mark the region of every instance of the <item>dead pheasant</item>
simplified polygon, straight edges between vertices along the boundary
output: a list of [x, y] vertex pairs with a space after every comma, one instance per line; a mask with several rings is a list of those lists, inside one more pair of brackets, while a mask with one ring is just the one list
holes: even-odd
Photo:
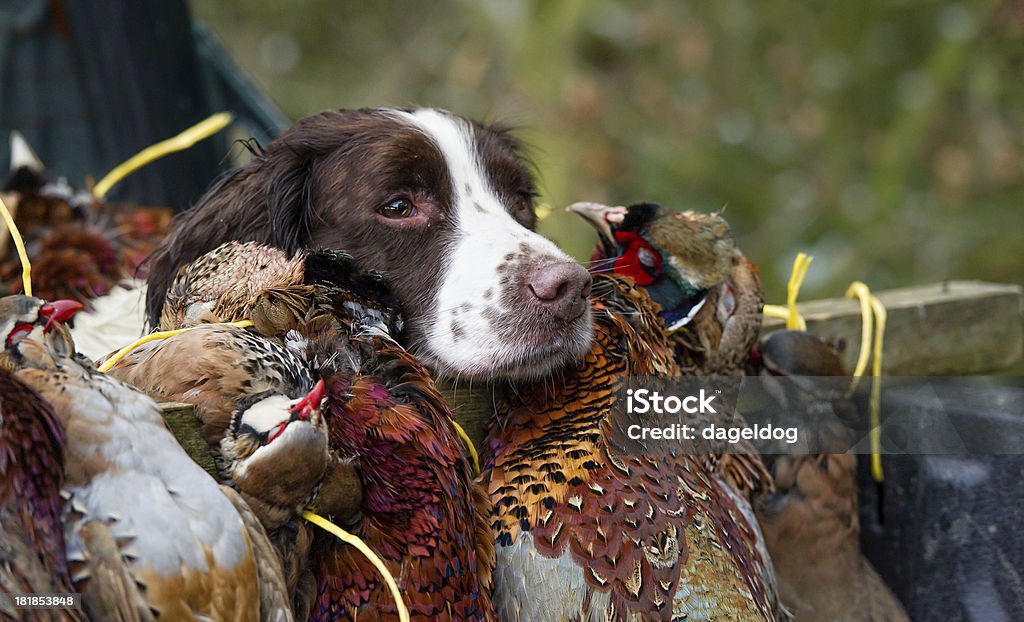
[[[756, 267], [736, 246], [730, 227], [719, 214], [704, 214], [692, 211], [674, 212], [649, 203], [612, 207], [591, 203], [577, 203], [569, 207], [597, 229], [600, 239], [592, 257], [593, 269], [631, 277], [646, 290], [660, 307], [659, 314], [666, 325], [675, 360], [685, 375], [715, 376], [715, 385], [723, 390], [722, 400], [728, 405], [721, 423], [733, 426], [745, 424], [735, 408], [746, 364], [759, 335], [762, 317], [763, 295]], [[749, 498], [762, 488], [747, 477], [749, 457], [758, 455], [751, 444], [742, 442], [716, 458], [732, 482]]]
[[373, 315], [373, 321], [392, 334], [400, 333], [402, 324], [397, 302], [379, 273], [359, 270], [350, 256], [338, 251], [299, 251], [290, 257], [282, 250], [252, 242], [242, 243], [231, 241], [200, 257], [180, 270], [168, 291], [161, 315], [160, 330], [190, 327], [201, 323], [251, 319], [260, 335], [282, 338], [291, 330], [318, 315], [346, 318], [356, 306]]
[[[688, 372], [702, 375], [747, 373], [796, 378], [847, 375], [836, 351], [817, 337], [800, 331], [779, 331], [758, 342], [763, 297], [756, 269], [736, 248], [727, 224], [719, 215], [669, 211], [649, 203], [617, 208], [585, 203], [570, 207], [596, 227], [602, 239], [593, 257], [596, 268], [637, 277], [661, 305], [666, 323], [688, 315], [693, 321], [681, 321], [672, 337], [676, 359]], [[763, 491], [754, 504], [776, 572], [781, 598], [799, 620], [906, 620], [906, 613], [859, 550], [855, 466], [855, 455], [814, 454], [801, 456], [781, 456], [770, 462], [776, 491]], [[823, 415], [849, 412], [834, 396], [816, 397], [798, 389], [802, 384], [794, 381], [785, 386], [800, 393], [801, 404], [779, 404], [777, 413], [820, 410]], [[843, 437], [852, 421], [837, 419], [819, 421], [817, 447], [833, 447], [845, 452], [850, 439]], [[736, 457], [723, 456], [728, 464]]]
[[[449, 417], [453, 416], [425, 368], [381, 330], [367, 327], [347, 336], [325, 325], [307, 334], [312, 355], [328, 386], [328, 417], [332, 449], [351, 455], [359, 473], [363, 491], [360, 518], [348, 527], [380, 555], [396, 578], [414, 620], [474, 621], [495, 619], [490, 597], [493, 550], [485, 518], [487, 504], [481, 490], [473, 484], [470, 465]], [[375, 568], [351, 547], [325, 539], [314, 554], [314, 571], [319, 579], [318, 596], [311, 620], [398, 620], [390, 595]]]
[[202, 256], [180, 270], [166, 295], [159, 328], [165, 330], [188, 327], [207, 322], [224, 322], [251, 318], [254, 307], [266, 291], [295, 291], [298, 295], [311, 293], [311, 288], [303, 287], [305, 253], [301, 251], [290, 258], [283, 250], [251, 242], [228, 242]]
[[74, 352], [74, 345], [63, 323], [81, 305], [45, 302], [21, 296], [0, 299], [0, 325], [4, 336], [3, 366], [13, 370], [14, 377], [50, 404], [67, 433], [64, 470], [64, 535], [74, 588], [82, 593], [85, 612], [91, 619], [174, 619], [291, 620], [291, 608], [261, 609], [264, 603], [283, 603], [284, 585], [269, 582], [282, 571], [267, 573], [266, 568], [279, 563], [275, 556], [258, 557], [267, 536], [235, 492], [221, 488], [187, 456], [167, 429], [153, 400], [94, 369], [88, 360]]
[[[631, 279], [595, 274], [594, 291], [595, 342], [591, 351], [575, 368], [566, 369], [551, 383], [515, 387], [499, 406], [489, 434], [487, 463], [482, 477], [494, 507], [491, 526], [498, 544], [494, 599], [500, 618], [507, 621], [582, 620], [776, 620], [779, 612], [771, 566], [749, 504], [727, 481], [715, 456], [648, 452], [622, 444], [621, 421], [614, 419], [615, 393], [627, 377], [680, 375], [664, 325], [651, 298]], [[738, 462], [750, 467], [745, 479], [765, 488], [770, 483], [755, 455]]]
[[[13, 593], [67, 593], [72, 591], [66, 563], [63, 530], [60, 520], [63, 502], [59, 494], [63, 478], [63, 453], [65, 438], [63, 427], [48, 404], [37, 394], [22, 384], [8, 370], [0, 369], [0, 595]], [[7, 609], [4, 598], [0, 596], [0, 618], [18, 620], [80, 620], [85, 618], [77, 611], [27, 610]]]

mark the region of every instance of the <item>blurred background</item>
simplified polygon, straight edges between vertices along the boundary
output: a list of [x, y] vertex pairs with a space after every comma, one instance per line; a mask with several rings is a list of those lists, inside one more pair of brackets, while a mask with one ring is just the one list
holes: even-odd
[[[469, 117], [517, 126], [537, 168], [542, 194], [542, 231], [584, 261], [595, 239], [589, 228], [561, 208], [577, 199], [617, 203], [655, 201], [674, 208], [725, 212], [743, 248], [761, 267], [769, 301], [781, 303], [793, 258], [799, 250], [815, 256], [801, 298], [840, 296], [854, 278], [882, 289], [954, 278], [1024, 283], [1024, 0], [984, 0], [968, 3], [874, 0], [840, 3], [764, 3], [736, 0], [702, 3], [607, 0], [358, 1], [350, 0], [208, 0], [145, 2], [119, 0], [4, 0], [0, 2], [0, 130], [23, 129], [51, 168], [80, 184], [87, 175], [98, 176], [138, 150], [242, 99], [256, 103], [245, 129], [258, 135], [325, 108], [436, 105]], [[220, 137], [147, 167], [113, 191], [115, 198], [158, 201], [179, 209], [193, 202], [214, 172], [233, 163]], [[259, 103], [228, 57], [286, 113], [283, 117]], [[188, 11], [199, 24], [194, 46]]]
[[761, 266], [770, 301], [781, 301], [793, 258], [802, 249], [815, 257], [801, 297], [841, 296], [848, 282], [861, 278], [877, 289], [963, 277], [1024, 284], [1024, 1], [958, 3], [875, 0], [840, 3], [764, 3], [730, 0], [711, 3], [639, 2], [621, 0], [373, 2], [326, 0], [193, 0], [193, 13], [216, 33], [231, 54], [293, 119], [327, 108], [391, 105], [439, 106], [473, 118], [513, 124], [528, 145], [540, 177], [543, 204], [551, 210], [541, 230], [583, 260], [595, 239], [586, 226], [561, 211], [576, 199], [620, 203], [650, 200], [679, 209], [725, 210], [744, 250]]

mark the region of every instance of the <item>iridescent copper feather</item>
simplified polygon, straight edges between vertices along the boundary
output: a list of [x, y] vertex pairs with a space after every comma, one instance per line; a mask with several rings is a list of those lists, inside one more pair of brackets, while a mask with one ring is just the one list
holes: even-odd
[[[64, 429], [50, 407], [39, 395], [16, 380], [9, 371], [0, 368], [0, 594], [21, 593], [64, 593], [72, 591], [65, 558], [65, 544], [60, 520], [62, 501], [59, 495], [63, 469]], [[49, 620], [82, 620], [80, 613], [73, 611], [63, 612], [43, 610], [6, 610], [5, 599], [0, 598], [0, 619]]]
[[494, 603], [502, 620], [775, 620], [778, 608], [770, 563], [748, 504], [724, 480], [713, 457], [643, 452], [616, 444], [622, 436], [610, 417], [620, 383], [629, 376], [672, 376], [680, 374], [656, 305], [632, 279], [596, 274], [594, 285], [595, 341], [592, 349], [575, 369], [568, 369], [552, 383], [516, 388], [500, 406], [490, 432], [487, 463], [482, 477], [494, 506], [491, 527], [497, 542]]
[[[363, 494], [360, 520], [350, 527], [383, 559], [398, 582], [414, 620], [494, 620], [490, 596], [493, 549], [486, 521], [487, 501], [481, 490], [473, 484], [470, 466], [449, 418], [452, 414], [426, 369], [382, 331], [371, 329], [347, 337], [323, 317], [305, 333], [316, 365], [327, 379], [330, 440], [334, 450], [352, 455], [361, 477]], [[353, 548], [325, 537], [315, 546], [314, 571], [318, 579], [318, 594], [311, 620], [398, 620], [392, 598], [377, 570]]]

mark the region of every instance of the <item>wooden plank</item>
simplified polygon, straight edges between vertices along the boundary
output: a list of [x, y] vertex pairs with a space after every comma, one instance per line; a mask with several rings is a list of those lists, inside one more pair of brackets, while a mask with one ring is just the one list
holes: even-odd
[[202, 432], [202, 424], [200, 419], [196, 416], [193, 404], [177, 402], [164, 402], [158, 404], [164, 418], [173, 434], [192, 459], [212, 476], [219, 481], [219, 478], [214, 460]]
[[[1008, 369], [1020, 360], [1024, 341], [1024, 300], [1020, 286], [973, 281], [951, 281], [945, 283], [874, 292], [886, 307], [888, 316], [883, 353], [883, 372], [887, 375], [960, 375], [989, 373]], [[858, 300], [827, 299], [800, 303], [796, 306], [806, 319], [808, 331], [842, 347], [844, 363], [852, 370], [857, 358], [861, 335], [861, 320]], [[762, 333], [784, 328], [784, 320], [766, 318]]]

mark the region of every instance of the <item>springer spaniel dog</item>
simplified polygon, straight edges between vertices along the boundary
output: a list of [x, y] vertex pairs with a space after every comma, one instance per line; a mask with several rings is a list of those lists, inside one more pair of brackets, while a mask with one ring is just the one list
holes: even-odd
[[191, 210], [183, 214], [171, 235], [151, 258], [146, 310], [151, 325], [157, 325], [166, 290], [180, 267], [226, 241], [257, 241], [293, 252], [302, 247], [341, 249], [351, 254], [362, 269], [382, 271], [402, 305], [406, 323], [403, 341], [422, 361], [448, 377], [521, 379], [538, 377], [588, 351], [592, 334], [589, 297], [590, 273], [533, 230], [535, 186], [517, 143], [505, 129], [477, 124], [440, 110], [363, 109], [324, 112], [299, 121], [244, 165], [221, 178]]

